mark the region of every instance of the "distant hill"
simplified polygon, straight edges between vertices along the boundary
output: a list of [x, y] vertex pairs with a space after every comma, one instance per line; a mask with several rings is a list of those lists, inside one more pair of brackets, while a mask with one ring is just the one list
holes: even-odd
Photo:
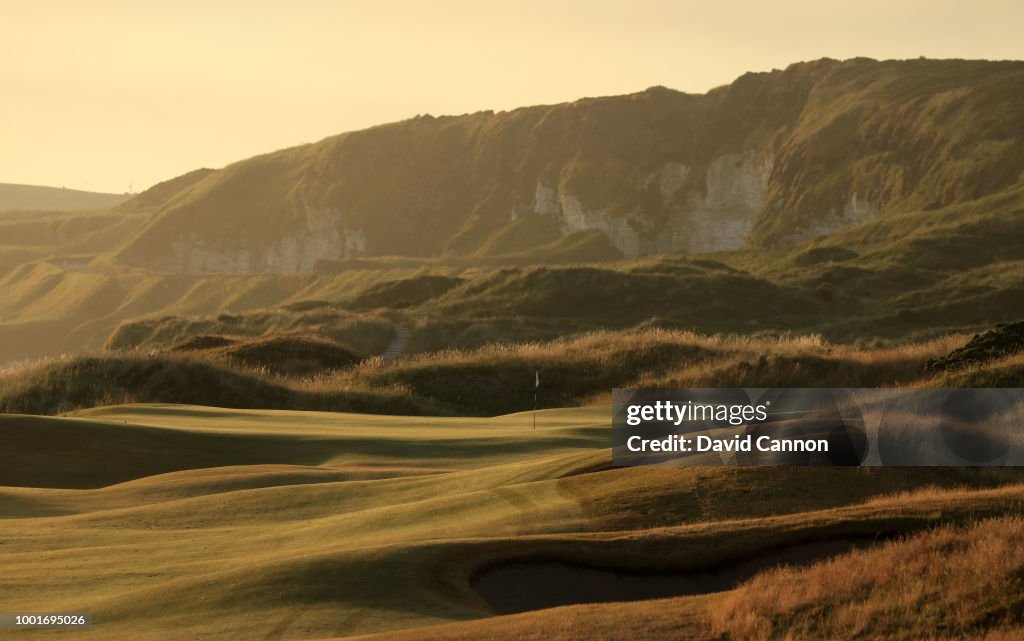
[[860, 60], [801, 63], [780, 71], [745, 75], [730, 85], [696, 96], [656, 87], [630, 96], [587, 99], [568, 104], [440, 118], [420, 117], [253, 158], [219, 170], [201, 169], [167, 181], [111, 209], [90, 212], [0, 213], [0, 362], [100, 348], [108, 338], [126, 346], [154, 343], [159, 335], [319, 332], [366, 353], [379, 353], [333, 333], [363, 334], [344, 319], [351, 312], [377, 317], [366, 336], [387, 341], [394, 322], [411, 330], [408, 352], [555, 338], [595, 329], [675, 328], [743, 334], [818, 333], [834, 341], [905, 340], [1024, 319], [1024, 62], [929, 61], [883, 62]]
[[252, 158], [213, 172], [200, 171], [162, 185], [159, 197], [145, 193], [121, 208], [151, 211], [155, 217], [112, 255], [117, 263], [177, 273], [310, 271], [318, 260], [396, 255], [421, 257], [568, 256], [589, 260], [646, 254], [732, 250], [748, 246], [787, 247], [852, 226], [909, 212], [933, 211], [996, 194], [1021, 184], [1024, 167], [1024, 63], [951, 60], [876, 61], [823, 59], [765, 73], [751, 73], [700, 96], [658, 87], [626, 96], [582, 99], [571, 103], [444, 117], [423, 116]]
[[99, 209], [114, 207], [129, 199], [127, 194], [111, 194], [50, 187], [0, 183], [0, 211], [61, 211]]

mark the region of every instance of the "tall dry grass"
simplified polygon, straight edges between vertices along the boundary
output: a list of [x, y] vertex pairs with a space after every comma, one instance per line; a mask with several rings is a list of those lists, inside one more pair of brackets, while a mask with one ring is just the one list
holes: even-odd
[[981, 521], [967, 527], [942, 527], [926, 533], [846, 555], [804, 569], [784, 568], [761, 574], [726, 597], [710, 614], [715, 633], [733, 639], [768, 640], [980, 638], [994, 628], [993, 638], [999, 638], [1008, 626], [1019, 625], [1024, 611], [1024, 518], [1014, 516]]
[[[451, 349], [390, 360], [369, 357], [354, 366], [281, 375], [282, 368], [221, 359], [204, 361], [204, 355], [137, 352], [68, 357], [21, 365], [0, 376], [0, 410], [51, 413], [92, 406], [119, 397], [151, 402], [198, 402], [289, 409], [351, 407], [345, 400], [360, 396], [378, 398], [385, 404], [371, 411], [425, 411], [452, 414], [493, 415], [525, 410], [533, 406], [535, 371], [540, 373], [539, 407], [575, 406], [606, 400], [614, 387], [878, 387], [926, 384], [925, 361], [954, 349], [962, 340], [952, 336], [898, 347], [868, 349], [830, 343], [817, 335], [749, 336], [708, 335], [687, 331], [653, 328], [633, 331], [598, 331], [544, 342], [494, 343], [472, 350]], [[204, 390], [192, 389], [203, 380]]]

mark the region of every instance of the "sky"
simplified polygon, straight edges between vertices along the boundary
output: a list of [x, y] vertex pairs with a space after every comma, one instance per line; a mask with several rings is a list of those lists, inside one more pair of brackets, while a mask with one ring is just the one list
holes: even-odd
[[423, 114], [457, 114], [567, 101], [582, 97], [636, 92], [657, 84], [695, 93], [728, 83], [746, 71], [765, 71], [820, 57], [1024, 59], [1024, 1], [862, 0], [857, 2], [740, 0], [535, 1], [437, 0], [428, 1], [264, 0], [0, 1], [0, 182], [47, 185], [110, 192], [137, 191], [199, 167], [218, 167], [260, 153], [322, 139], [330, 135]]

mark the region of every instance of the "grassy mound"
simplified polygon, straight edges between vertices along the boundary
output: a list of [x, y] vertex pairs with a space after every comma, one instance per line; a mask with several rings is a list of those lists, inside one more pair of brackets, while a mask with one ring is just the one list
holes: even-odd
[[821, 304], [807, 289], [782, 286], [728, 268], [703, 261], [665, 259], [607, 266], [544, 267], [501, 270], [455, 289], [424, 308], [426, 312], [456, 318], [502, 317], [561, 319], [568, 325], [585, 326], [590, 323], [607, 327], [626, 327], [656, 316], [669, 316], [689, 327], [703, 331], [746, 331], [753, 327], [769, 326], [781, 330], [802, 326], [820, 313]]
[[928, 369], [934, 371], [942, 371], [950, 369], [959, 369], [973, 365], [978, 365], [1000, 360], [1008, 356], [1024, 351], [1024, 320], [1015, 323], [999, 324], [993, 329], [982, 334], [976, 334], [967, 344], [940, 358], [931, 360], [927, 364]]
[[1024, 518], [1017, 516], [983, 521], [964, 527], [949, 526], [872, 550], [857, 552], [805, 570], [780, 570], [763, 574], [721, 600], [720, 609], [712, 612], [713, 629], [728, 637], [754, 640], [839, 638], [880, 639], [912, 639], [940, 633], [952, 639], [1020, 625], [1024, 602], [1021, 578], [1024, 573]]
[[333, 341], [310, 335], [274, 335], [255, 338], [200, 334], [186, 339], [166, 349], [168, 353], [188, 353], [196, 357], [217, 361], [244, 368], [259, 370], [275, 375], [290, 377], [303, 377], [349, 367], [364, 360], [365, 356]]
[[244, 366], [264, 369], [274, 374], [299, 377], [322, 372], [349, 367], [362, 361], [365, 357], [337, 343], [314, 336], [287, 335], [285, 336], [272, 336], [250, 340], [230, 343], [210, 352], [213, 357], [239, 363]]
[[1024, 386], [1024, 355], [1019, 354], [1004, 359], [970, 366], [957, 370], [941, 372], [927, 382], [929, 386], [944, 387], [1012, 388]]
[[608, 397], [613, 387], [717, 387], [721, 386], [866, 387], [924, 382], [926, 360], [949, 349], [958, 338], [948, 338], [891, 348], [867, 349], [832, 344], [815, 337], [755, 338], [706, 336], [686, 331], [653, 329], [639, 331], [595, 332], [576, 337], [515, 345], [491, 345], [474, 350], [455, 350], [414, 356], [390, 362], [369, 362], [338, 375], [335, 384], [399, 387], [418, 397], [441, 400], [465, 413], [490, 415], [525, 410], [533, 405], [535, 372], [539, 371], [541, 383], [537, 398], [541, 408], [574, 405]]
[[[392, 360], [366, 359], [344, 347], [316, 337], [286, 336], [256, 338], [198, 337], [163, 352], [62, 359], [13, 369], [0, 377], [0, 410], [48, 414], [121, 401], [194, 403], [223, 406], [292, 409], [351, 409], [354, 398], [365, 411], [490, 416], [533, 408], [535, 372], [540, 372], [539, 408], [583, 405], [607, 400], [613, 387], [863, 387], [893, 386], [1016, 387], [1024, 383], [1024, 356], [1020, 355], [953, 372], [926, 372], [925, 364], [963, 344], [965, 337], [954, 335], [903, 345], [872, 347], [834, 344], [817, 337], [753, 337], [707, 336], [688, 331], [651, 328], [632, 331], [602, 331], [549, 341], [512, 344], [490, 344], [480, 348], [417, 354]], [[221, 345], [199, 350], [203, 344]]]
[[104, 349], [110, 351], [169, 349], [177, 352], [228, 347], [230, 341], [262, 339], [278, 335], [305, 335], [310, 339], [346, 345], [355, 352], [377, 354], [383, 352], [393, 335], [393, 323], [382, 316], [352, 312], [323, 300], [303, 300], [278, 308], [253, 310], [236, 314], [225, 313], [214, 316], [167, 316], [155, 318], [145, 318], [124, 322], [107, 338]]
[[57, 414], [77, 409], [120, 403], [173, 403], [242, 408], [310, 409], [388, 413], [436, 413], [429, 403], [395, 391], [372, 391], [348, 389], [320, 390], [295, 384], [254, 372], [237, 369], [196, 358], [166, 356], [112, 356], [76, 357], [46, 363], [0, 375], [0, 412], [31, 414]]
[[412, 278], [383, 282], [369, 287], [359, 294], [348, 301], [350, 305], [358, 309], [371, 309], [385, 307], [400, 309], [424, 303], [445, 293], [463, 283], [465, 279], [440, 275], [424, 275]]
[[[928, 385], [1015, 386], [1022, 380], [1022, 367], [1012, 359], [995, 363], [984, 370], [965, 370], [956, 381], [924, 371], [925, 362], [953, 349], [963, 338], [952, 336], [901, 346], [869, 348], [832, 344], [817, 337], [744, 337], [708, 336], [680, 330], [649, 329], [623, 332], [600, 331], [556, 340], [422, 354], [390, 360], [363, 359], [346, 348], [311, 337], [237, 338], [222, 347], [63, 359], [12, 369], [0, 378], [0, 411], [48, 414], [118, 402], [160, 402], [288, 409], [356, 409], [370, 412], [491, 416], [533, 408], [535, 372], [540, 372], [539, 407], [565, 407], [607, 400], [613, 387], [870, 387], [894, 385]], [[221, 344], [221, 338], [197, 338], [184, 345]]]
[[236, 344], [237, 340], [225, 336], [205, 334], [192, 336], [176, 343], [167, 349], [171, 352], [187, 352], [207, 350], [220, 348]]

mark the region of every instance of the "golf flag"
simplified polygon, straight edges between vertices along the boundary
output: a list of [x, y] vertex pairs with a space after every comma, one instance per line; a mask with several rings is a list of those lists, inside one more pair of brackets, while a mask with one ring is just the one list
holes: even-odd
[[535, 392], [534, 396], [533, 419], [533, 429], [536, 429], [536, 420], [537, 402], [537, 398], [539, 386], [539, 370], [535, 370]]

